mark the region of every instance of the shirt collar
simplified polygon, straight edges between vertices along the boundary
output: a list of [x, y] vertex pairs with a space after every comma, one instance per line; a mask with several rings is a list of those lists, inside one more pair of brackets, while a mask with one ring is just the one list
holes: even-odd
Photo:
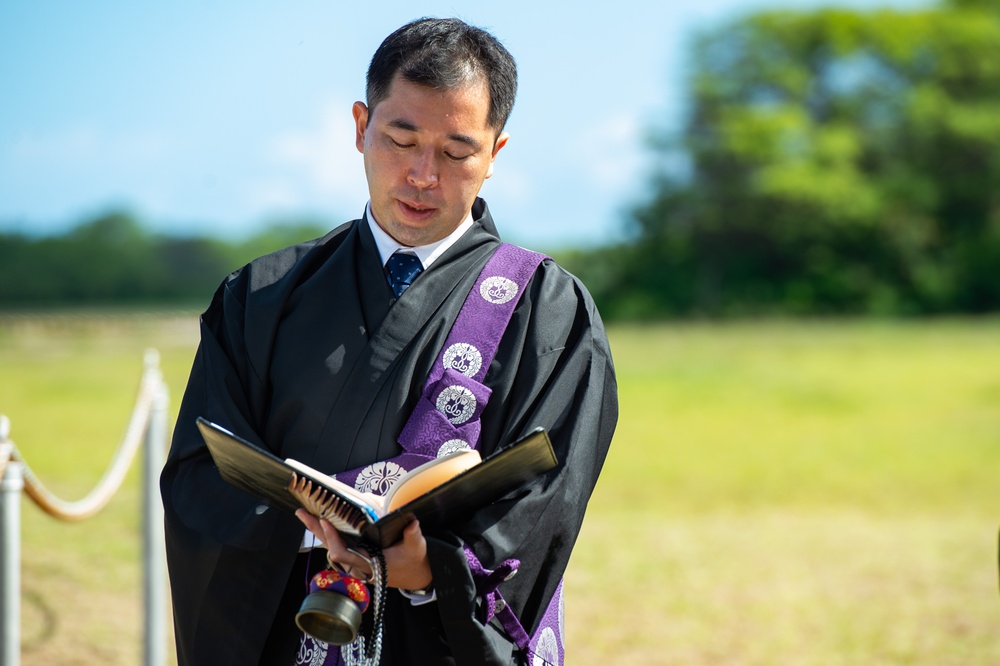
[[366, 206], [365, 215], [372, 233], [380, 255], [381, 264], [384, 266], [389, 257], [395, 252], [400, 250], [415, 254], [421, 262], [424, 269], [429, 268], [431, 264], [465, 234], [473, 225], [473, 218], [471, 209], [463, 221], [451, 234], [440, 240], [427, 245], [411, 247], [401, 245], [384, 231], [375, 220], [370, 200]]

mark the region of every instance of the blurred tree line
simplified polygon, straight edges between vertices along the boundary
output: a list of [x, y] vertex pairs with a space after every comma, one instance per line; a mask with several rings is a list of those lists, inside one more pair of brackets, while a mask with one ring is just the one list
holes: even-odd
[[244, 241], [227, 242], [207, 237], [177, 237], [150, 233], [135, 216], [124, 212], [111, 212], [99, 216], [60, 236], [34, 238], [19, 234], [0, 234], [0, 308], [125, 304], [130, 305], [164, 305], [205, 308], [216, 288], [227, 274], [255, 257], [281, 247], [325, 234], [330, 227], [306, 221], [276, 224]]
[[[637, 204], [627, 219], [628, 241], [609, 247], [557, 253], [559, 260], [586, 282], [607, 319], [756, 314], [917, 314], [997, 311], [1000, 304], [1000, 0], [952, 0], [942, 5], [910, 11], [833, 9], [759, 12], [697, 36], [692, 49], [686, 126], [676, 135], [661, 134], [651, 143], [663, 166], [652, 177], [648, 199]], [[224, 275], [256, 255], [326, 232], [323, 225], [281, 225], [243, 243], [150, 235], [130, 215], [112, 212], [59, 237], [38, 239], [0, 234], [0, 307], [94, 303], [205, 303]]]
[[561, 258], [585, 280], [609, 318], [760, 313], [860, 313], [905, 314], [991, 311], [1000, 304], [1000, 0], [965, 0], [914, 11], [779, 11], [758, 13], [699, 36], [693, 46], [687, 121], [681, 136], [659, 136], [654, 145], [664, 164], [650, 188], [651, 196], [635, 208], [629, 219], [630, 242]]

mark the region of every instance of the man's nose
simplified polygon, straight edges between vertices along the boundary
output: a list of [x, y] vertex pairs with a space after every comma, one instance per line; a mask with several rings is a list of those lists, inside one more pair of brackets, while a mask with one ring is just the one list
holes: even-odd
[[408, 174], [408, 180], [413, 186], [424, 189], [435, 187], [438, 183], [438, 163], [435, 155], [430, 151], [425, 151], [416, 156], [413, 163], [410, 166]]

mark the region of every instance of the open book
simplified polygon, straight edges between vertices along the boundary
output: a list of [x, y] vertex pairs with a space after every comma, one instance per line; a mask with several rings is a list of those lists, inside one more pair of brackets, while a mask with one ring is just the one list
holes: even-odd
[[199, 417], [197, 423], [223, 479], [232, 485], [273, 505], [292, 512], [301, 507], [330, 521], [349, 542], [365, 542], [385, 547], [399, 540], [405, 527], [415, 518], [420, 520], [422, 530], [426, 533], [456, 525], [471, 517], [475, 511], [499, 499], [504, 495], [556, 466], [557, 461], [546, 431], [540, 428], [508, 447], [481, 461], [478, 451], [463, 451], [433, 460], [405, 474], [384, 497], [359, 492], [352, 487], [295, 460], [283, 460], [218, 425]]

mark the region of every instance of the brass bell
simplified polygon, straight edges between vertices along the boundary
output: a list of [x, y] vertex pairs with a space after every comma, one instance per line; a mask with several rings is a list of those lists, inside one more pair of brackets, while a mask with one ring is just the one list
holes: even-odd
[[316, 574], [311, 580], [308, 593], [295, 617], [296, 623], [303, 632], [326, 643], [337, 645], [345, 645], [354, 641], [358, 634], [363, 614], [370, 604], [370, 594], [364, 583], [337, 570], [327, 569]]
[[362, 618], [362, 612], [355, 601], [340, 593], [326, 590], [318, 590], [307, 595], [295, 617], [296, 624], [303, 632], [315, 638], [330, 644], [343, 645], [353, 642], [358, 633]]

